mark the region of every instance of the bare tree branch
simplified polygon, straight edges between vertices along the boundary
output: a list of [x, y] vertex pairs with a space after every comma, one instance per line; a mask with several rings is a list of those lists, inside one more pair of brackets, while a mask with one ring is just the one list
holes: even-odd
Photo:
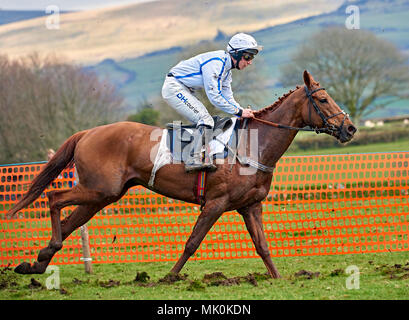
[[12, 60], [5, 56], [0, 56], [0, 163], [8, 163], [45, 160], [48, 148], [57, 149], [63, 141], [75, 132], [121, 119], [122, 98], [111, 84], [99, 81], [94, 73], [86, 72], [80, 67], [66, 63], [54, 56], [41, 57], [34, 53], [26, 57], [18, 60]]

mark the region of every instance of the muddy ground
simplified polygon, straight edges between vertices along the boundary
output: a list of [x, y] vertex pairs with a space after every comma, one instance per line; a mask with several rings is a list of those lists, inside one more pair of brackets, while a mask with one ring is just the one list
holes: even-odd
[[[229, 277], [221, 272], [215, 272], [206, 274], [200, 279], [190, 279], [188, 274], [174, 274], [170, 273], [157, 281], [153, 281], [147, 272], [138, 272], [132, 281], [123, 282], [112, 279], [105, 281], [97, 280], [96, 284], [103, 288], [110, 288], [125, 285], [135, 285], [143, 287], [150, 287], [173, 284], [183, 282], [188, 284], [187, 290], [204, 290], [208, 287], [215, 286], [236, 286], [244, 283], [248, 283], [256, 287], [263, 281], [273, 281], [267, 273], [249, 273], [244, 276]], [[381, 265], [376, 267], [370, 260], [368, 263], [373, 266], [374, 272], [379, 273], [389, 279], [402, 280], [409, 279], [409, 261], [405, 264]], [[293, 283], [300, 280], [310, 280], [322, 277], [336, 277], [345, 275], [345, 270], [341, 269], [336, 269], [324, 276], [320, 272], [305, 270], [300, 270], [284, 279]], [[14, 273], [13, 269], [9, 267], [0, 268], [0, 290], [11, 289], [18, 290], [18, 275]], [[35, 290], [45, 290], [45, 286], [33, 278], [32, 277], [25, 287]], [[85, 281], [75, 278], [71, 281], [77, 285], [81, 285], [89, 283], [91, 281]], [[63, 288], [59, 290], [61, 294], [68, 294], [67, 290]]]

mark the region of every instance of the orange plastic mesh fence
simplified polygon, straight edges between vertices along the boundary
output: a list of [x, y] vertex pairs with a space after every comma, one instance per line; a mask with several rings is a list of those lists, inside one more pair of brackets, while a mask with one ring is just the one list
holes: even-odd
[[[409, 152], [383, 153], [322, 156], [283, 157], [277, 165], [269, 194], [263, 204], [264, 229], [272, 256], [321, 255], [409, 250], [408, 230], [409, 220], [408, 188], [409, 182]], [[99, 212], [88, 224], [93, 263], [160, 261], [176, 260], [181, 254], [199, 213], [198, 206], [167, 198], [140, 187], [131, 188], [122, 199]], [[35, 261], [40, 248], [47, 246], [51, 233], [47, 199], [44, 194], [27, 209], [22, 210], [17, 220], [5, 220], [5, 213], [28, 189], [28, 184], [40, 170], [43, 164], [0, 166], [0, 242], [0, 265], [16, 265], [24, 261]], [[213, 259], [246, 258], [258, 256], [241, 217], [237, 212], [226, 212], [212, 228], [195, 254], [194, 259]], [[52, 264], [69, 264], [82, 263], [81, 234], [77, 229], [64, 243], [64, 248], [55, 255]], [[75, 184], [74, 169], [63, 171], [50, 188], [67, 189]], [[67, 208], [62, 211], [64, 217], [71, 213], [74, 208]]]

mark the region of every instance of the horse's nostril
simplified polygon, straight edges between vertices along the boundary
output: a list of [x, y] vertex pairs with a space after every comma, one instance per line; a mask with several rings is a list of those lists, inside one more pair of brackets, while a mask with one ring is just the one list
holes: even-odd
[[354, 134], [357, 130], [357, 128], [355, 126], [351, 125], [350, 124], [347, 129], [349, 133]]

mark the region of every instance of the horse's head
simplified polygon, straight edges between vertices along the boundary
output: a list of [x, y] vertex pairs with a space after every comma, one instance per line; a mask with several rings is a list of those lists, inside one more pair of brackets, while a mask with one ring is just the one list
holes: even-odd
[[352, 139], [357, 129], [349, 118], [348, 114], [343, 111], [324, 89], [320, 87], [319, 83], [315, 81], [311, 75], [305, 70], [303, 76], [305, 85], [304, 90], [305, 90], [306, 98], [302, 106], [302, 115], [304, 123], [317, 130], [317, 132], [324, 132], [337, 138], [340, 142], [344, 143]]

